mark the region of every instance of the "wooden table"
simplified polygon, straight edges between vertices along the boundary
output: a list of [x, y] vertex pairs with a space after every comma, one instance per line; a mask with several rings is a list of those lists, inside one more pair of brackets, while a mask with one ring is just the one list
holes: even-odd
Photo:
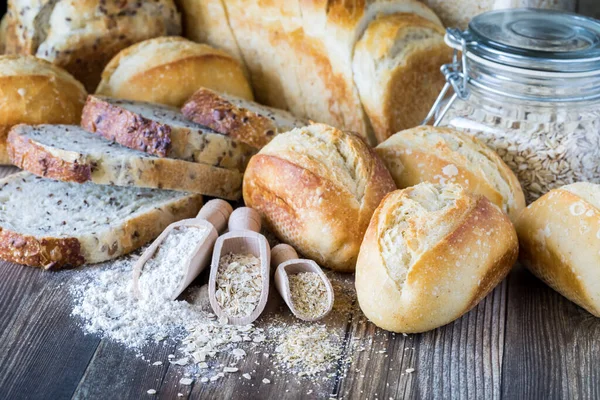
[[[210, 384], [194, 384], [183, 391], [185, 398], [272, 399], [323, 398], [363, 399], [440, 398], [493, 399], [552, 399], [567, 398], [600, 399], [600, 321], [544, 285], [521, 267], [516, 267], [507, 279], [471, 312], [449, 325], [428, 333], [406, 336], [385, 332], [364, 321], [359, 311], [350, 312], [331, 325], [332, 329], [351, 340], [357, 337], [364, 345], [365, 351], [354, 351], [352, 365], [340, 367], [332, 377], [316, 383], [291, 376], [268, 376], [269, 363], [250, 354], [240, 365], [241, 370], [255, 369], [253, 381], [229, 378]], [[76, 319], [70, 316], [72, 304], [67, 287], [79, 271], [48, 272], [3, 262], [0, 266], [0, 399], [104, 399], [177, 398], [181, 373], [168, 363], [157, 367], [135, 356], [134, 352], [112, 342], [83, 334]], [[175, 352], [176, 345], [152, 345], [143, 350], [148, 360], [166, 360], [168, 354]], [[146, 392], [151, 387], [158, 391], [157, 396], [149, 396]], [[17, 169], [1, 168], [1, 177]], [[272, 378], [272, 384], [261, 384], [262, 377]], [[350, 346], [345, 346], [344, 353], [353, 352]], [[407, 368], [415, 368], [414, 373], [405, 373]]]

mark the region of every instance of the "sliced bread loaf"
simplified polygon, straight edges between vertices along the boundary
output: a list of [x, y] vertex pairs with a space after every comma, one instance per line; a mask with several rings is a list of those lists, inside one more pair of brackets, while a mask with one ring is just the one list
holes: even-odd
[[266, 145], [276, 134], [286, 132], [295, 128], [307, 125], [306, 121], [298, 118], [286, 111], [261, 105], [258, 103], [233, 96], [216, 92], [202, 87], [183, 105], [182, 112], [185, 117], [195, 122], [211, 128], [218, 132], [232, 137], [259, 149]]
[[242, 173], [236, 170], [214, 167], [209, 165], [168, 158], [161, 158], [125, 147], [88, 132], [78, 126], [68, 125], [18, 125], [11, 130], [8, 140], [8, 152], [12, 163], [20, 168], [41, 176], [58, 180], [82, 183], [88, 181], [98, 184], [166, 189], [190, 192], [236, 200], [241, 197]]
[[195, 216], [202, 204], [202, 196], [180, 192], [129, 187], [70, 183], [41, 178], [24, 171], [0, 180], [0, 259], [47, 269], [101, 262], [131, 252], [157, 237], [170, 223]]
[[115, 99], [102, 96], [88, 96], [82, 115], [81, 125], [85, 129], [128, 147], [161, 157], [167, 157], [196, 162], [243, 172], [248, 161], [255, 151], [252, 147], [186, 119], [178, 109], [168, 106], [150, 103]]

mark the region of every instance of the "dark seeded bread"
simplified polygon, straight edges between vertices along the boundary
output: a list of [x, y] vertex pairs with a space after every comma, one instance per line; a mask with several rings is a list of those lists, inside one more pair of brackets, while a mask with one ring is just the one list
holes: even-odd
[[201, 163], [223, 168], [234, 169], [243, 172], [250, 157], [255, 153], [255, 149], [228, 136], [216, 132], [208, 128], [187, 120], [178, 109], [163, 105], [149, 103], [115, 99], [107, 97], [89, 95], [83, 110], [81, 124], [84, 129], [119, 143], [127, 147], [161, 157], [166, 157]]
[[42, 178], [23, 171], [0, 180], [0, 258], [13, 262], [47, 269], [101, 262], [112, 259], [135, 250], [158, 236], [170, 223], [195, 216], [202, 204], [202, 197], [198, 195], [172, 191], [102, 185], [69, 183]]
[[222, 94], [206, 88], [201, 88], [183, 105], [182, 112], [185, 117], [195, 122], [209, 127], [220, 133], [228, 135], [258, 149], [262, 148], [277, 134], [307, 125], [305, 121], [298, 118], [286, 111], [261, 105], [255, 102], [226, 94]]
[[161, 158], [125, 147], [88, 132], [78, 126], [68, 125], [18, 125], [11, 130], [8, 140], [8, 152], [12, 163], [20, 168], [41, 176], [58, 180], [82, 183], [90, 181], [96, 184], [166, 189], [190, 192], [236, 200], [241, 197], [242, 173], [238, 171], [215, 167], [209, 165], [168, 158]]

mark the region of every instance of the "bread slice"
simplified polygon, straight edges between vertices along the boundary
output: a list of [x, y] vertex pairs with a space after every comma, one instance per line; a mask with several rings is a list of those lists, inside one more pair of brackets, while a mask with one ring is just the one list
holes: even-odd
[[185, 117], [199, 124], [204, 125], [220, 133], [228, 135], [242, 142], [259, 149], [266, 145], [276, 134], [286, 132], [298, 127], [307, 126], [306, 122], [286, 111], [261, 105], [261, 104], [241, 98], [216, 92], [206, 88], [201, 88], [193, 94], [191, 98], [183, 105], [182, 112]]
[[168, 157], [201, 163], [223, 168], [234, 169], [243, 172], [248, 161], [255, 151], [252, 147], [186, 119], [178, 109], [168, 106], [150, 103], [115, 99], [109, 97], [89, 95], [83, 110], [81, 124], [84, 129], [131, 148], [161, 157]]
[[78, 126], [68, 125], [18, 125], [11, 130], [8, 140], [8, 153], [13, 164], [34, 174], [53, 179], [81, 183], [89, 181], [97, 184], [167, 189], [190, 192], [236, 200], [241, 196], [242, 172], [215, 167], [209, 165], [168, 158], [161, 158], [125, 147], [88, 132]]
[[9, 261], [47, 269], [101, 262], [112, 259], [135, 250], [158, 236], [170, 223], [195, 216], [203, 203], [200, 195], [162, 190], [64, 182], [45, 179], [23, 171], [0, 180], [0, 258]]

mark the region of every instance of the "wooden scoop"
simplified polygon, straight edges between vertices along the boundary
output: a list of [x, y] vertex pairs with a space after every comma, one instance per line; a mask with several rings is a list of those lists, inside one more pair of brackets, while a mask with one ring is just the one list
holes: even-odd
[[[305, 321], [314, 321], [324, 318], [331, 310], [334, 303], [334, 292], [331, 283], [316, 262], [306, 259], [299, 259], [297, 253], [294, 248], [286, 244], [279, 244], [272, 249], [272, 264], [273, 268], [277, 268], [275, 274], [275, 286], [290, 309], [296, 317]], [[327, 293], [327, 306], [323, 314], [315, 317], [309, 318], [299, 313], [292, 300], [289, 282], [289, 275], [297, 274], [303, 272], [312, 272], [317, 273], [324, 283]]]
[[[270, 270], [270, 247], [265, 237], [259, 233], [261, 226], [261, 219], [259, 214], [253, 209], [246, 207], [235, 209], [229, 220], [229, 232], [218, 238], [215, 244], [209, 280], [209, 298], [213, 310], [219, 319], [226, 317], [230, 325], [244, 325], [249, 324], [256, 320], [263, 311], [267, 302], [269, 292]], [[261, 260], [262, 289], [260, 299], [254, 310], [250, 315], [243, 317], [235, 317], [227, 315], [222, 309], [216, 299], [216, 281], [221, 257], [229, 253], [240, 254], [251, 254]]]
[[167, 237], [173, 230], [183, 226], [196, 227], [207, 229], [207, 232], [202, 240], [196, 246], [188, 263], [184, 277], [177, 288], [171, 296], [174, 301], [204, 269], [209, 263], [214, 245], [219, 235], [225, 229], [228, 220], [233, 210], [230, 204], [223, 200], [215, 199], [206, 203], [202, 208], [196, 218], [183, 220], [169, 225], [155, 241], [149, 246], [136, 263], [133, 270], [133, 293], [136, 298], [142, 298], [139, 288], [139, 278], [147, 261], [151, 259]]

